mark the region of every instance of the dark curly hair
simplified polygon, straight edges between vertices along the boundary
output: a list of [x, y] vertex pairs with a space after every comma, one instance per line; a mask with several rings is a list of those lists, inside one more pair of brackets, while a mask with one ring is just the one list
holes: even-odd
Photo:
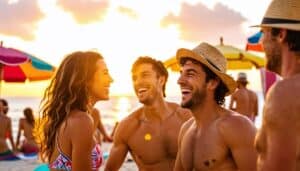
[[215, 90], [214, 94], [214, 98], [217, 104], [219, 105], [223, 105], [225, 102], [225, 97], [226, 93], [230, 90], [227, 87], [219, 77], [206, 66], [200, 62], [192, 58], [188, 57], [184, 57], [180, 59], [180, 65], [182, 66], [188, 61], [190, 61], [195, 64], [201, 66], [204, 71], [206, 74], [206, 79], [205, 77], [206, 82], [213, 79], [219, 79], [220, 81], [216, 89]]

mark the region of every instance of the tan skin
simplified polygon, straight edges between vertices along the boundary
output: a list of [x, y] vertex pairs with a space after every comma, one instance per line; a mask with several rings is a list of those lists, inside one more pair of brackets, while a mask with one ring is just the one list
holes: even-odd
[[94, 108], [93, 107], [92, 115], [94, 122], [95, 135], [98, 142], [99, 143], [101, 144], [102, 140], [102, 136], [100, 135], [103, 135], [103, 141], [106, 142], [112, 142], [112, 139], [107, 133], [101, 119], [101, 115], [98, 109]]
[[[271, 37], [270, 28], [261, 28], [264, 34], [263, 41], [264, 48], [266, 52], [267, 62], [269, 69], [276, 72], [284, 78], [280, 81], [273, 85], [267, 95], [263, 112], [263, 125], [256, 138], [256, 148], [259, 154], [258, 163], [258, 171], [293, 171], [300, 170], [300, 148], [299, 150], [300, 142], [300, 136], [299, 132], [300, 128], [300, 105], [299, 98], [300, 94], [299, 90], [300, 86], [300, 54], [295, 52], [290, 51], [287, 44], [284, 40], [287, 33], [285, 29], [280, 29], [279, 35]], [[281, 59], [281, 63], [275, 65], [276, 57]], [[273, 63], [274, 65], [269, 65]]]
[[[229, 109], [236, 111], [238, 113], [242, 114], [246, 116], [253, 121], [254, 121], [258, 113], [258, 99], [256, 93], [250, 90], [242, 83], [238, 81], [237, 80], [238, 88], [231, 96]], [[235, 106], [234, 108], [234, 104], [235, 102]]]
[[166, 79], [162, 76], [157, 76], [156, 72], [152, 69], [152, 65], [147, 63], [139, 65], [133, 74], [133, 82], [135, 90], [140, 102], [144, 104], [143, 107], [139, 108], [118, 124], [114, 137], [113, 147], [112, 148], [110, 154], [105, 170], [108, 171], [114, 171], [120, 168], [128, 152], [130, 152], [140, 171], [169, 171], [173, 170], [175, 160], [177, 152], [177, 140], [179, 131], [182, 124], [190, 118], [191, 114], [189, 110], [183, 109], [174, 103], [167, 102], [163, 99], [162, 86]]
[[[72, 171], [80, 171], [84, 170], [87, 171], [92, 170], [91, 162], [91, 152], [97, 142], [96, 138], [94, 136], [94, 122], [92, 117], [89, 113], [75, 109], [70, 112], [67, 119], [63, 122], [58, 132], [58, 142], [63, 153], [69, 157], [72, 161]], [[104, 100], [108, 99], [109, 89], [110, 84], [113, 81], [110, 75], [109, 75], [107, 67], [104, 60], [100, 59], [96, 64], [97, 70], [93, 78], [89, 84], [91, 97], [90, 101], [91, 105], [91, 111], [93, 105], [100, 100]], [[50, 162], [51, 163], [57, 158], [59, 154], [56, 146]], [[54, 168], [50, 170], [55, 170]]]
[[29, 124], [25, 118], [21, 118], [19, 121], [19, 125], [18, 134], [17, 136], [16, 147], [19, 147], [20, 143], [20, 139], [22, 132], [23, 132], [26, 139], [25, 138], [25, 143], [31, 146], [37, 147], [38, 148], [36, 143], [34, 139], [33, 132], [33, 125]]
[[12, 122], [10, 118], [5, 115], [3, 109], [4, 111], [4, 107], [1, 101], [0, 104], [0, 153], [9, 150], [9, 148], [6, 142], [6, 136], [8, 133], [10, 141], [13, 148], [14, 151], [15, 149], [15, 145], [13, 141], [12, 134]]
[[[226, 109], [217, 104], [214, 99], [214, 92], [220, 81], [216, 79], [210, 80], [206, 83], [205, 78], [206, 74], [200, 65], [187, 61], [182, 67], [181, 74], [178, 81], [182, 91], [182, 105], [188, 104], [191, 100], [194, 104], [190, 106], [194, 117], [184, 124], [181, 129], [179, 136], [179, 148], [176, 160], [175, 171], [221, 171], [256, 171], [256, 153], [253, 146], [256, 129], [250, 120], [243, 116], [235, 112]], [[198, 92], [198, 100], [194, 99], [196, 98], [195, 93]]]

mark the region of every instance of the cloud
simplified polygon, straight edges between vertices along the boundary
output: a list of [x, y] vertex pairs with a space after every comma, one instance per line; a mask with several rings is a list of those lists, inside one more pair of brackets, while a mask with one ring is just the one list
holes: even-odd
[[219, 43], [219, 37], [223, 35], [225, 43], [229, 40], [231, 44], [232, 43], [244, 43], [245, 35], [242, 29], [242, 25], [247, 19], [240, 14], [230, 9], [226, 6], [222, 4], [217, 3], [212, 10], [200, 3], [194, 5], [190, 5], [186, 3], [182, 3], [181, 10], [179, 16], [176, 16], [171, 13], [167, 16], [163, 18], [161, 22], [161, 26], [166, 27], [173, 24], [177, 25], [181, 33], [181, 39], [192, 42], [198, 42], [204, 41], [216, 44]]
[[25, 40], [30, 40], [34, 39], [34, 32], [37, 26], [37, 23], [42, 19], [44, 15], [39, 8], [36, 0], [20, 0], [14, 3], [9, 3], [9, 1], [7, 0], [0, 0], [0, 33], [2, 34], [19, 37]]
[[67, 12], [71, 13], [71, 14], [79, 24], [85, 24], [97, 21], [103, 19], [106, 13], [109, 6], [109, 4], [107, 0], [57, 0], [57, 4]]
[[119, 12], [128, 16], [131, 18], [136, 19], [138, 18], [138, 15], [133, 9], [121, 6], [118, 8], [118, 10]]

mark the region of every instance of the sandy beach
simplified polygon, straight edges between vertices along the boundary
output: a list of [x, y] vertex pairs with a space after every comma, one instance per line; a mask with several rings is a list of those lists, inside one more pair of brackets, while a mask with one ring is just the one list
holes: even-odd
[[[35, 159], [24, 159], [26, 160], [12, 161], [0, 161], [0, 171], [32, 171], [38, 166], [43, 163]], [[129, 154], [127, 158], [121, 167], [120, 171], [136, 171], [138, 170], [134, 162], [135, 161], [128, 161], [130, 158]], [[104, 152], [109, 152], [110, 148], [112, 144], [110, 143], [103, 143], [102, 148]], [[105, 166], [105, 164], [104, 162], [104, 166], [101, 166], [100, 171], [103, 171]]]

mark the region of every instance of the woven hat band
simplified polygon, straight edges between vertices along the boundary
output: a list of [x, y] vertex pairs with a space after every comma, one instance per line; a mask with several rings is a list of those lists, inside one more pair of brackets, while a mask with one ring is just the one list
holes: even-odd
[[299, 20], [283, 19], [273, 18], [269, 18], [265, 17], [264, 19], [263, 17], [262, 24], [280, 24], [284, 23], [289, 24], [289, 23], [291, 24], [295, 24], [299, 23], [300, 25], [300, 21]]

